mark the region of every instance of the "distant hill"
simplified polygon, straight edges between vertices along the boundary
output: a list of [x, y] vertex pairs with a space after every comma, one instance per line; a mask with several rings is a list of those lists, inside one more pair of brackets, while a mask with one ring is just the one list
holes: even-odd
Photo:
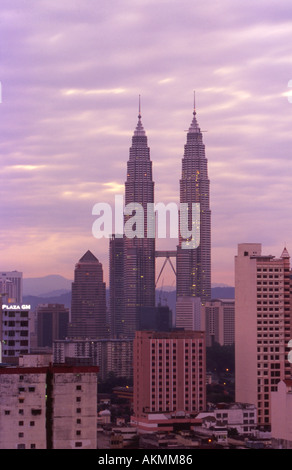
[[[23, 302], [30, 305], [33, 310], [38, 304], [55, 303], [65, 304], [64, 305], [69, 308], [71, 307], [71, 280], [70, 282], [70, 290], [61, 293], [61, 295], [59, 291], [53, 291], [45, 295], [23, 295]], [[167, 291], [156, 290], [156, 301], [157, 305], [159, 302], [163, 305], [168, 305], [172, 311], [175, 311], [176, 297], [176, 290]], [[234, 297], [234, 287], [213, 287], [212, 290], [212, 298], [233, 299]], [[109, 297], [109, 291], [107, 288], [106, 293], [108, 303]]]
[[45, 296], [50, 297], [55, 295], [62, 294], [71, 289], [72, 281], [67, 279], [62, 276], [58, 275], [50, 275], [39, 278], [23, 278], [23, 295], [25, 296], [29, 295], [38, 296]]

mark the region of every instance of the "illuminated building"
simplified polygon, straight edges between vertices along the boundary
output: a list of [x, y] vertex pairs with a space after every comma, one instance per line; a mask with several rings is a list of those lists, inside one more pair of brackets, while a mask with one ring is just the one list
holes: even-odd
[[[155, 237], [147, 237], [153, 229], [154, 219], [151, 220], [151, 227], [149, 226], [148, 209], [148, 203], [154, 203], [154, 183], [152, 179], [152, 163], [150, 159], [150, 150], [147, 143], [147, 137], [141, 121], [141, 114], [139, 109], [138, 122], [132, 138], [132, 143], [129, 154], [129, 159], [127, 163], [127, 179], [125, 183], [125, 202], [126, 206], [131, 203], [138, 203], [143, 209], [143, 217], [136, 219], [136, 232], [138, 236], [131, 238], [125, 232], [124, 242], [124, 312], [121, 324], [123, 335], [128, 337], [133, 338], [138, 327], [140, 311], [142, 307], [155, 307]], [[125, 230], [130, 218], [129, 215], [125, 215]]]
[[[188, 213], [187, 217], [184, 221], [180, 212], [179, 243], [177, 250], [177, 297], [199, 297], [203, 305], [211, 296], [211, 213], [209, 205], [209, 184], [207, 163], [207, 159], [205, 155], [205, 148], [202, 137], [202, 133], [199, 127], [196, 116], [196, 110], [193, 111], [193, 119], [187, 133], [187, 139], [184, 149], [184, 155], [182, 161], [182, 170], [180, 182], [180, 203], [188, 204]], [[195, 233], [195, 227], [198, 221], [194, 222], [192, 206], [195, 203], [200, 204], [199, 237], [199, 245], [195, 248], [183, 248], [183, 243], [188, 243], [188, 239], [184, 237], [181, 231], [181, 223], [188, 224], [188, 231]]]

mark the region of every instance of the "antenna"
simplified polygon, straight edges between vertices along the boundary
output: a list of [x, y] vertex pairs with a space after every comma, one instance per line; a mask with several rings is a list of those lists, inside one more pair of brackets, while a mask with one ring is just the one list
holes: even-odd
[[139, 93], [139, 113], [138, 117], [141, 118], [141, 96]]

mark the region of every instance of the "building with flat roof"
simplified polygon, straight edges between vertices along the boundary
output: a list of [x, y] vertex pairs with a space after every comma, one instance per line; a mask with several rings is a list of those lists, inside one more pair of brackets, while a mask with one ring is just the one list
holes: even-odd
[[102, 381], [106, 379], [111, 371], [118, 377], [122, 377], [133, 378], [133, 340], [127, 339], [85, 339], [81, 340], [75, 339], [66, 339], [64, 340], [56, 340], [53, 344], [53, 353], [54, 363], [58, 364], [67, 363], [82, 362], [89, 364], [99, 366], [99, 376]]
[[0, 414], [1, 418], [0, 435], [0, 449], [72, 449], [77, 448], [96, 449], [97, 443], [96, 437], [97, 417], [97, 367], [51, 366], [23, 367], [16, 366], [0, 367]]
[[261, 244], [257, 243], [244, 243], [238, 245], [238, 253], [235, 259], [235, 401], [254, 404], [257, 408], [258, 425], [269, 431], [271, 424], [271, 393], [276, 391], [278, 382], [290, 378], [291, 370], [291, 365], [288, 360], [288, 343], [291, 337], [290, 277], [290, 257], [285, 247], [279, 259], [271, 255], [263, 255]]
[[207, 302], [203, 307], [206, 329], [206, 344], [208, 348], [216, 342], [222, 346], [227, 346], [234, 345], [235, 339], [235, 299], [214, 299]]
[[3, 297], [3, 303], [10, 304], [10, 303], [15, 304], [21, 304], [23, 300], [23, 273], [18, 271], [0, 271], [0, 294], [6, 294]]
[[30, 305], [12, 304], [3, 304], [0, 313], [0, 362], [4, 362], [13, 364], [17, 364], [19, 356], [23, 354], [28, 354], [30, 350], [29, 319], [31, 309]]
[[142, 431], [153, 431], [157, 425], [157, 421], [163, 421], [164, 425], [171, 427], [169, 419], [175, 418], [175, 422], [178, 423], [177, 419], [186, 419], [204, 409], [206, 405], [206, 376], [205, 337], [204, 332], [182, 331], [163, 332], [143, 331], [137, 331], [135, 337], [133, 350], [134, 372], [133, 384], [134, 390], [133, 415], [130, 421]]

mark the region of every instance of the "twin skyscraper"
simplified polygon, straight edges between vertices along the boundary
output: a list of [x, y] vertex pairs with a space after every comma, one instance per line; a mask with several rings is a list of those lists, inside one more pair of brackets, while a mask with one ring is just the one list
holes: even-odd
[[[211, 296], [211, 216], [209, 196], [209, 190], [208, 167], [201, 130], [198, 124], [195, 106], [192, 121], [187, 132], [187, 139], [184, 150], [180, 183], [180, 207], [178, 217], [180, 228], [183, 217], [189, 233], [199, 233], [199, 241], [195, 247], [190, 244], [190, 249], [187, 244], [188, 240], [179, 229], [176, 249], [172, 251], [157, 251], [155, 237], [149, 235], [155, 225], [155, 213], [149, 213], [149, 207], [153, 207], [154, 201], [154, 184], [152, 172], [152, 164], [146, 133], [142, 124], [140, 104], [138, 122], [133, 135], [127, 165], [127, 176], [125, 184], [125, 205], [130, 208], [133, 203], [143, 208], [143, 220], [136, 222], [143, 225], [143, 236], [121, 237], [113, 235], [110, 240], [110, 300], [111, 334], [115, 338], [124, 337], [133, 338], [139, 327], [140, 317], [150, 308], [155, 308], [155, 289], [156, 285], [155, 266], [155, 259], [159, 257], [176, 258], [176, 297], [195, 297], [200, 298], [203, 305]], [[199, 208], [199, 212], [195, 218], [193, 212], [194, 207]], [[124, 215], [126, 223], [130, 215]], [[182, 207], [186, 208], [182, 214]]]

